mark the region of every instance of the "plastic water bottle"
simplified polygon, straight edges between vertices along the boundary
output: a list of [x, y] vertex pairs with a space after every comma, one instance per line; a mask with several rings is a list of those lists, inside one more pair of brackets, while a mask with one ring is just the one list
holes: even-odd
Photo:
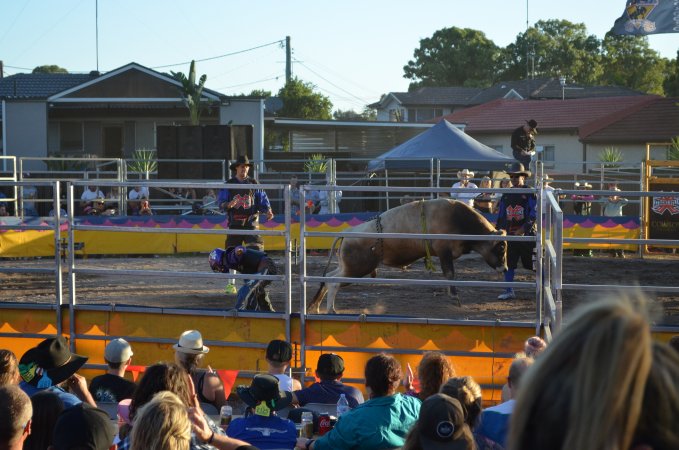
[[339, 417], [350, 410], [350, 408], [348, 402], [344, 393], [342, 393], [337, 403], [337, 417], [339, 420]]

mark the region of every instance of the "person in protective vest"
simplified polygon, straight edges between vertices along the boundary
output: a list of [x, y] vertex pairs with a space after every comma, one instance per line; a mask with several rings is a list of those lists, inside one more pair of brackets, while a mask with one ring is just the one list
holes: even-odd
[[[264, 252], [241, 246], [236, 246], [225, 249], [216, 248], [210, 253], [208, 258], [211, 269], [215, 272], [226, 273], [232, 269], [244, 274], [278, 275], [278, 269], [274, 261]], [[269, 298], [267, 287], [271, 284], [271, 280], [245, 280], [244, 284], [238, 291], [236, 309], [242, 310], [275, 311]]]

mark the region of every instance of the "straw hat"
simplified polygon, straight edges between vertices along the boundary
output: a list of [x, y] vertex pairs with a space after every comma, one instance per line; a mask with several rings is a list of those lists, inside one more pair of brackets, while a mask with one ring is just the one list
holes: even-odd
[[203, 345], [202, 337], [199, 331], [195, 330], [189, 330], [182, 333], [179, 339], [179, 342], [173, 346], [174, 350], [182, 353], [195, 354], [205, 354], [209, 352], [209, 348]]
[[457, 174], [458, 179], [462, 179], [473, 178], [475, 174], [467, 169], [465, 167], [465, 169], [458, 171]]

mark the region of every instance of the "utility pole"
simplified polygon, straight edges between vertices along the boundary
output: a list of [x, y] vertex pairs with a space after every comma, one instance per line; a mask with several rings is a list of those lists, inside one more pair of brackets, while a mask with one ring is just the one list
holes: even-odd
[[96, 50], [96, 71], [99, 72], [99, 44], [98, 23], [98, 0], [96, 0], [95, 3], [95, 38], [96, 44], [95, 42]]
[[290, 36], [286, 36], [286, 74], [285, 72], [286, 78], [286, 84], [290, 82], [291, 81], [292, 73], [291, 47], [290, 40]]
[[4, 67], [3, 62], [4, 61], [0, 60], [0, 79], [4, 78]]

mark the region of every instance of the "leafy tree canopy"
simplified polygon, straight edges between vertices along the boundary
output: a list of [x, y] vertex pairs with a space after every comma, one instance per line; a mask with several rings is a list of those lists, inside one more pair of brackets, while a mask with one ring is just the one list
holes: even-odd
[[53, 73], [69, 73], [66, 69], [61, 67], [57, 65], [42, 65], [34, 68], [32, 72], [33, 74], [42, 73], [46, 74]]
[[231, 96], [237, 98], [263, 98], [265, 99], [271, 97], [271, 91], [264, 90], [260, 89], [254, 89], [248, 94], [243, 93]]
[[605, 36], [602, 45], [602, 64], [603, 72], [600, 79], [601, 84], [623, 86], [651, 94], [663, 94], [663, 82], [665, 78], [665, 69], [667, 61], [649, 46], [647, 37], [620, 35], [609, 33]]
[[666, 75], [664, 83], [664, 91], [666, 96], [675, 97], [679, 97], [679, 51], [678, 49], [676, 58], [668, 62], [666, 66]]
[[283, 106], [277, 113], [278, 116], [283, 117], [322, 120], [331, 120], [332, 103], [328, 97], [314, 91], [314, 87], [312, 83], [305, 82], [296, 77], [294, 77], [281, 88], [278, 93], [278, 97], [282, 100]]
[[482, 87], [491, 85], [494, 81], [496, 59], [499, 55], [499, 48], [480, 31], [466, 28], [451, 27], [436, 31], [432, 37], [420, 40], [420, 47], [414, 51], [414, 59], [409, 61], [404, 68], [404, 78], [413, 80], [410, 86], [411, 90], [417, 87], [428, 86], [459, 86]]
[[333, 114], [333, 119], [340, 121], [375, 121], [377, 117], [377, 111], [373, 108], [365, 107], [362, 113], [358, 113], [353, 110], [336, 110]]
[[601, 74], [600, 53], [600, 41], [593, 35], [588, 35], [584, 23], [574, 24], [566, 20], [541, 20], [525, 32], [518, 35], [515, 41], [504, 49], [501, 62], [502, 72], [501, 78], [505, 80], [512, 80], [525, 79], [528, 71], [532, 72], [535, 77], [557, 77], [561, 75], [574, 82], [588, 84], [595, 84]]

